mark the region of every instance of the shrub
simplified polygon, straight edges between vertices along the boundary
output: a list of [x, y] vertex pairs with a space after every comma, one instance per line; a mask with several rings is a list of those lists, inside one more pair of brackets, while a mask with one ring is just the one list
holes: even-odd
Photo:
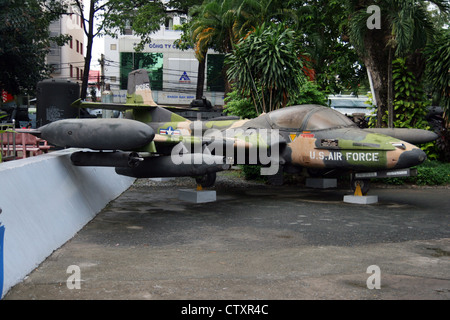
[[442, 162], [428, 160], [421, 165], [417, 167], [417, 176], [413, 177], [401, 178], [397, 178], [375, 179], [373, 180], [380, 182], [393, 185], [401, 185], [409, 183], [420, 185], [436, 186], [437, 185], [445, 185], [450, 184], [450, 163], [444, 163]]

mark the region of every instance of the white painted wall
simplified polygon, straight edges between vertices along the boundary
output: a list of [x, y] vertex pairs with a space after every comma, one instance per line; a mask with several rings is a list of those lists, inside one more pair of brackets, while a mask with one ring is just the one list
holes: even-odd
[[4, 163], [0, 163], [0, 207], [3, 211], [0, 215], [0, 223], [5, 227], [4, 248], [4, 276], [3, 295], [13, 286], [21, 281], [54, 251], [70, 239], [88, 222], [110, 202], [130, 187], [135, 179], [122, 176], [116, 174], [114, 168], [102, 167], [78, 167], [71, 165], [70, 154], [79, 149], [68, 149], [38, 156]]

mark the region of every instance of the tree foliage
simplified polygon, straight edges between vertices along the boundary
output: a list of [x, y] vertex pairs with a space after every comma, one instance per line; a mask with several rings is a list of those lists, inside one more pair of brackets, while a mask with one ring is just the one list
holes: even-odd
[[440, 102], [446, 113], [447, 119], [446, 118], [448, 124], [450, 121], [449, 113], [450, 113], [450, 47], [450, 30], [444, 30], [434, 38], [432, 42], [427, 46], [425, 52], [427, 59], [427, 79], [430, 84], [432, 92], [436, 95], [436, 99], [438, 103]]
[[135, 36], [141, 37], [141, 41], [137, 44], [135, 49], [140, 52], [144, 47], [144, 45], [151, 42], [151, 36], [155, 31], [159, 30], [161, 25], [164, 24], [166, 16], [166, 7], [162, 1], [158, 0], [151, 1], [145, 0], [108, 0], [108, 9], [103, 11], [100, 16], [103, 22], [104, 33], [116, 38], [120, 34], [124, 35], [127, 29], [132, 29]]
[[290, 96], [299, 88], [306, 78], [303, 72], [304, 61], [300, 58], [302, 54], [294, 31], [282, 24], [264, 23], [235, 46], [235, 50], [226, 56], [226, 62], [229, 66], [228, 75], [242, 96], [251, 98], [256, 108], [257, 113], [268, 112], [286, 106]]
[[417, 81], [412, 72], [408, 70], [406, 63], [406, 59], [402, 58], [398, 58], [393, 61], [393, 76], [394, 98], [394, 109], [395, 111], [394, 126], [399, 127], [425, 129], [429, 129], [429, 125], [426, 119], [427, 111], [427, 107], [430, 103], [426, 99], [425, 94], [421, 86]]
[[[255, 30], [255, 28], [265, 22], [286, 21], [283, 17], [287, 14], [281, 5], [284, 2], [277, 0], [205, 0], [202, 5], [193, 7], [189, 12], [191, 19], [189, 30], [197, 57], [201, 63], [208, 49], [212, 49], [217, 52], [226, 54], [235, 49], [237, 43], [242, 39]], [[231, 90], [226, 73], [226, 65], [223, 73], [225, 77], [225, 93], [228, 94]]]
[[392, 64], [396, 57], [412, 57], [416, 61], [414, 73], [418, 78], [423, 72], [424, 65], [421, 61], [422, 57], [421, 52], [432, 38], [436, 30], [428, 10], [429, 3], [435, 4], [441, 12], [446, 13], [449, 9], [448, 1], [444, 0], [427, 1], [415, 0], [380, 0], [376, 4], [380, 10], [378, 18], [380, 22], [380, 28], [368, 28], [367, 22], [373, 13], [366, 9], [374, 2], [367, 0], [360, 1], [346, 0], [346, 4], [349, 17], [348, 27], [350, 39], [370, 73], [372, 78], [375, 94], [374, 98], [378, 109], [378, 126], [382, 126], [382, 117], [389, 108], [390, 124], [394, 118], [393, 105]]
[[[64, 8], [59, 1], [53, 0], [0, 0], [0, 7], [0, 88], [14, 95], [27, 92], [33, 92], [38, 82], [47, 77], [50, 73], [50, 69], [46, 64], [46, 56], [50, 51], [52, 40], [62, 46], [69, 38], [63, 35], [54, 37], [50, 36], [49, 26], [51, 22], [58, 19]], [[47, 10], [46, 7], [50, 7], [54, 10]]]
[[342, 0], [334, 0], [325, 2], [318, 0], [291, 0], [288, 4], [291, 11], [295, 12], [296, 19], [293, 27], [301, 37], [301, 41], [304, 48], [311, 58], [311, 67], [314, 71], [313, 78], [322, 90], [330, 94], [341, 93], [339, 92], [348, 91], [358, 94], [361, 85], [367, 86], [367, 73], [356, 52], [349, 41], [347, 34], [348, 13], [345, 4]]
[[236, 19], [236, 15], [237, 9], [236, 0], [225, 0], [221, 1], [217, 0], [212, 0], [210, 1], [205, 1], [201, 7], [197, 7], [196, 10], [190, 13], [197, 18], [193, 21], [192, 28], [192, 34], [195, 44], [196, 55], [200, 57], [205, 52], [205, 48], [210, 48], [220, 53], [227, 53], [231, 51], [235, 43], [238, 39], [233, 29]]

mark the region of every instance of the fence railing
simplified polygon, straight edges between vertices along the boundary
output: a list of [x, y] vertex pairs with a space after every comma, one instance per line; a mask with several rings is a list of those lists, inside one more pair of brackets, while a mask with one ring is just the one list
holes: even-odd
[[11, 160], [15, 160], [17, 155], [16, 145], [16, 141], [15, 122], [11, 123], [0, 123], [0, 162], [5, 161]]

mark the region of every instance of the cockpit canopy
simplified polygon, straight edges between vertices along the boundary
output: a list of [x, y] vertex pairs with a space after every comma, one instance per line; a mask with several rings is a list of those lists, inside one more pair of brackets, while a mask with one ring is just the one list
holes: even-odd
[[255, 127], [267, 127], [267, 125], [274, 129], [284, 129], [282, 128], [307, 131], [320, 130], [343, 127], [357, 126], [356, 124], [347, 117], [339, 112], [333, 109], [319, 105], [297, 105], [276, 110], [262, 115], [257, 118], [252, 120], [252, 123], [248, 123], [249, 126], [255, 125]]

